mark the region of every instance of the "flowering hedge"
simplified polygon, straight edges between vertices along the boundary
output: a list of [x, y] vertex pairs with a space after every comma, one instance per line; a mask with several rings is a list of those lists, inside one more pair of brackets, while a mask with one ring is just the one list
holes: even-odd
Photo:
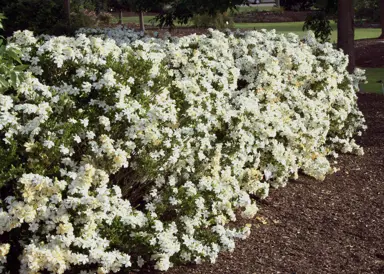
[[329, 44], [318, 44], [310, 34], [304, 42], [293, 34], [285, 36], [270, 32], [224, 33], [212, 30], [209, 35], [193, 35], [181, 38], [155, 39], [118, 29], [96, 31], [85, 30], [76, 37], [35, 37], [28, 31], [15, 33], [7, 46], [22, 51], [22, 60], [30, 65], [23, 82], [13, 89], [0, 93], [0, 185], [1, 189], [0, 228], [2, 243], [0, 247], [0, 262], [6, 270], [15, 266], [6, 260], [19, 256], [21, 273], [36, 273], [45, 270], [59, 274], [70, 268], [96, 270], [100, 273], [116, 272], [125, 268], [139, 268], [146, 264], [153, 265], [155, 269], [166, 270], [175, 263], [215, 261], [220, 251], [234, 249], [236, 238], [244, 239], [250, 234], [250, 227], [234, 228], [227, 225], [238, 217], [253, 218], [258, 208], [250, 195], [266, 198], [270, 187], [284, 186], [289, 178], [297, 178], [299, 171], [321, 180], [332, 169], [326, 156], [337, 156], [338, 152], [363, 153], [352, 138], [365, 129], [363, 117], [356, 104], [357, 85], [364, 77], [360, 70], [354, 76], [346, 73], [347, 57]]

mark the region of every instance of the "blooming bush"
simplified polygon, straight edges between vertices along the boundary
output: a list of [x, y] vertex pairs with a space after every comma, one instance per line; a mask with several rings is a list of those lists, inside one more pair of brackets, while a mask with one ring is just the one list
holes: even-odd
[[98, 19], [102, 25], [106, 25], [107, 26], [111, 24], [114, 18], [114, 17], [111, 13], [107, 12], [100, 12], [99, 16], [98, 14]]
[[296, 178], [301, 171], [320, 180], [332, 170], [327, 156], [337, 156], [338, 152], [363, 153], [352, 138], [365, 129], [363, 116], [357, 107], [355, 94], [359, 81], [364, 78], [360, 70], [351, 76], [346, 71], [347, 57], [329, 44], [319, 44], [310, 34], [304, 42], [293, 34], [285, 36], [270, 32], [223, 33], [214, 30], [207, 35], [160, 40], [130, 33], [125, 35], [123, 29], [107, 29], [71, 37], [35, 37], [28, 31], [15, 33], [7, 47], [22, 51], [22, 60], [31, 66], [16, 89], [0, 93], [0, 128], [1, 132], [0, 161], [0, 184], [1, 188], [0, 231], [3, 242], [0, 246], [0, 262], [6, 270], [13, 267], [6, 264], [6, 259], [19, 257], [21, 273], [36, 273], [45, 270], [59, 274], [72, 267], [81, 270], [96, 270], [100, 273], [116, 272], [120, 269], [150, 265], [159, 270], [166, 270], [176, 263], [209, 261], [214, 263], [220, 251], [234, 249], [236, 239], [244, 239], [250, 234], [250, 226], [235, 228], [228, 225], [238, 217], [253, 218], [258, 209], [250, 195], [266, 198], [270, 187], [284, 186], [289, 178]]

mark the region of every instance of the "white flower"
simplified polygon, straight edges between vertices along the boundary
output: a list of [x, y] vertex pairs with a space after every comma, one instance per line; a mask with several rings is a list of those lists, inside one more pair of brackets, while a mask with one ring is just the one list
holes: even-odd
[[145, 263], [144, 259], [140, 256], [138, 256], [137, 263], [140, 269], [144, 264], [145, 264]]
[[127, 81], [127, 83], [132, 84], [134, 84], [135, 80], [133, 77], [129, 77]]
[[109, 118], [108, 118], [104, 116], [100, 116], [99, 119], [100, 124], [103, 125], [106, 130], [109, 131], [111, 130], [110, 123], [110, 122]]
[[[98, 265], [98, 273], [114, 273], [131, 266], [131, 255], [136, 254], [138, 267], [155, 264], [155, 268], [164, 271], [172, 266], [171, 260], [178, 258], [187, 262], [215, 262], [220, 251], [234, 249], [236, 239], [246, 239], [251, 227], [233, 228], [228, 224], [235, 221], [240, 209], [243, 218], [253, 218], [258, 210], [250, 195], [266, 198], [270, 187], [282, 187], [300, 171], [321, 180], [333, 169], [328, 158], [342, 152], [364, 153], [352, 138], [365, 128], [364, 119], [356, 104], [358, 86], [364, 75], [359, 69], [352, 76], [345, 71], [349, 59], [330, 44], [319, 44], [311, 33], [306, 42], [293, 34], [281, 35], [273, 31], [254, 31], [239, 33], [227, 33], [211, 30], [207, 34], [165, 39], [150, 38], [123, 27], [118, 28], [83, 29], [74, 37], [33, 36], [32, 32], [16, 32], [6, 46], [20, 50], [22, 59], [33, 64], [14, 93], [21, 96], [0, 95], [0, 128], [5, 146], [15, 146], [26, 173], [14, 178], [16, 193], [11, 190], [0, 209], [0, 233], [17, 233], [17, 229], [30, 236], [27, 242], [20, 242], [20, 273], [43, 272], [63, 273], [75, 265], [83, 267]], [[107, 236], [112, 233], [116, 239], [130, 238], [133, 245], [121, 246]], [[40, 73], [46, 66], [56, 73], [54, 80], [49, 73]], [[61, 157], [49, 151], [56, 143], [60, 150]], [[197, 231], [212, 231], [217, 237], [205, 236]], [[131, 250], [137, 244], [148, 249]], [[6, 267], [4, 255], [0, 264]]]
[[73, 138], [76, 143], [81, 143], [81, 139], [78, 135], [74, 135]]
[[95, 137], [96, 136], [94, 132], [92, 131], [88, 131], [86, 132], [86, 136], [89, 140], [93, 140]]
[[54, 142], [50, 140], [46, 140], [43, 142], [43, 146], [47, 147], [49, 149], [53, 147], [54, 146]]
[[39, 229], [39, 225], [36, 223], [30, 223], [29, 226], [29, 230], [33, 232], [35, 232]]
[[63, 145], [60, 145], [60, 152], [64, 155], [68, 155], [70, 151], [69, 150], [68, 148]]
[[241, 214], [243, 218], [249, 219], [253, 218], [256, 214], [258, 210], [258, 208], [255, 203], [253, 203], [248, 205], [247, 204], [246, 208]]
[[89, 120], [86, 118], [82, 119], [80, 119], [80, 123], [85, 127], [87, 127], [89, 123]]

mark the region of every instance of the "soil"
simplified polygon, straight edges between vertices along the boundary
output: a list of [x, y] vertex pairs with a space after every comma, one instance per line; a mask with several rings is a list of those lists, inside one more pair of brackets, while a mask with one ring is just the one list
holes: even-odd
[[384, 67], [384, 39], [364, 39], [355, 41], [356, 55], [356, 65], [360, 67], [368, 67], [375, 68]]
[[253, 12], [243, 13], [239, 14], [234, 17], [234, 22], [249, 23], [265, 23], [292, 22], [296, 22], [305, 21], [306, 17], [312, 12], [304, 11], [296, 11], [298, 12], [290, 11], [277, 12], [269, 11], [259, 11]]
[[[252, 227], [251, 237], [238, 243], [234, 252], [221, 254], [216, 264], [189, 265], [172, 268], [167, 274], [206, 274], [210, 273], [221, 274], [299, 273], [339, 273], [384, 273], [384, 117], [384, 96], [372, 94], [359, 94], [359, 105], [367, 120], [368, 130], [358, 142], [365, 148], [365, 156], [343, 155], [336, 161], [340, 171], [328, 176], [323, 183], [302, 175], [299, 180], [290, 182], [285, 188], [273, 190], [269, 197], [263, 201], [259, 201], [260, 210], [257, 218], [251, 221]], [[159, 273], [152, 271], [143, 271], [140, 273]]]

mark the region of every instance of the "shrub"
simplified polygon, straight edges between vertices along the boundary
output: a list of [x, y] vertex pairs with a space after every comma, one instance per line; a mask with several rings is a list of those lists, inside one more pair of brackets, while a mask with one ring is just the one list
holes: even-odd
[[98, 15], [98, 19], [101, 24], [105, 26], [109, 26], [113, 21], [114, 17], [111, 13], [106, 12], [102, 12]]
[[314, 0], [280, 0], [280, 5], [285, 8], [284, 9], [288, 10], [299, 11], [308, 10], [312, 8], [315, 5], [316, 1]]
[[[43, 34], [60, 35], [68, 32], [68, 28], [66, 20], [64, 17], [63, 0], [16, 0], [14, 1], [0, 0], [0, 12], [3, 11], [5, 15], [10, 20], [5, 20], [4, 24], [6, 28], [6, 34], [11, 35], [14, 31], [27, 29], [32, 31], [37, 34]], [[82, 0], [78, 1], [71, 1], [71, 9], [72, 31], [82, 27], [93, 27], [97, 25], [98, 20], [95, 14], [91, 12], [95, 7], [92, 0]], [[101, 13], [100, 18], [103, 24], [107, 24], [111, 17], [106, 13]]]
[[359, 1], [356, 1], [355, 8], [355, 16], [357, 20], [363, 21], [365, 20], [371, 23], [376, 21], [376, 23], [380, 22], [380, 16], [379, 1], [373, 0], [363, 0]]
[[4, 3], [0, 7], [0, 12], [3, 12], [8, 19], [3, 22], [6, 30], [6, 34], [10, 36], [14, 31], [27, 29], [39, 34], [43, 33], [50, 34], [54, 34], [55, 26], [63, 20], [63, 1], [59, 0], [22, 0], [6, 1], [2, 0]]
[[206, 28], [213, 27], [219, 29], [232, 28], [234, 27], [234, 23], [232, 17], [227, 15], [223, 13], [219, 13], [214, 16], [208, 15], [209, 14], [199, 15], [195, 15], [192, 19], [193, 24], [195, 27], [202, 28]]
[[[6, 42], [4, 37], [0, 36], [0, 92], [5, 92], [3, 91], [15, 88], [23, 79], [23, 75], [24, 75], [23, 71], [28, 67], [23, 65], [20, 59], [20, 54], [21, 54], [20, 50], [14, 48], [10, 48], [6, 47]], [[7, 18], [2, 14], [0, 12], [0, 30], [4, 29], [3, 28], [2, 21]]]
[[72, 12], [71, 15], [71, 29], [75, 31], [81, 28], [85, 28], [96, 27], [98, 24], [98, 17], [94, 11], [86, 10], [87, 9], [76, 12]]
[[209, 35], [195, 35], [165, 40], [135, 37], [132, 33], [124, 36], [121, 29], [99, 29], [99, 36], [80, 34], [76, 37], [35, 37], [28, 31], [15, 33], [8, 47], [21, 49], [23, 60], [31, 65], [24, 81], [15, 90], [0, 94], [0, 108], [1, 150], [9, 153], [9, 159], [0, 158], [2, 202], [0, 212], [0, 232], [6, 240], [1, 247], [0, 260], [8, 269], [6, 259], [19, 258], [21, 273], [47, 272], [62, 273], [76, 264], [77, 270], [98, 268], [101, 273], [153, 263], [156, 270], [166, 270], [175, 263], [215, 261], [220, 251], [234, 249], [236, 238], [245, 239], [250, 232], [250, 227], [232, 228], [227, 225], [238, 217], [251, 218], [257, 213], [257, 206], [249, 194], [266, 197], [270, 186], [284, 186], [289, 178], [297, 178], [299, 170], [320, 180], [332, 169], [326, 156], [336, 156], [338, 152], [362, 152], [352, 138], [365, 128], [362, 115], [357, 107], [355, 91], [362, 74], [349, 75], [346, 70], [348, 57], [328, 44], [319, 44], [311, 35], [303, 42], [294, 34], [285, 36], [270, 32], [224, 33], [212, 30]]

